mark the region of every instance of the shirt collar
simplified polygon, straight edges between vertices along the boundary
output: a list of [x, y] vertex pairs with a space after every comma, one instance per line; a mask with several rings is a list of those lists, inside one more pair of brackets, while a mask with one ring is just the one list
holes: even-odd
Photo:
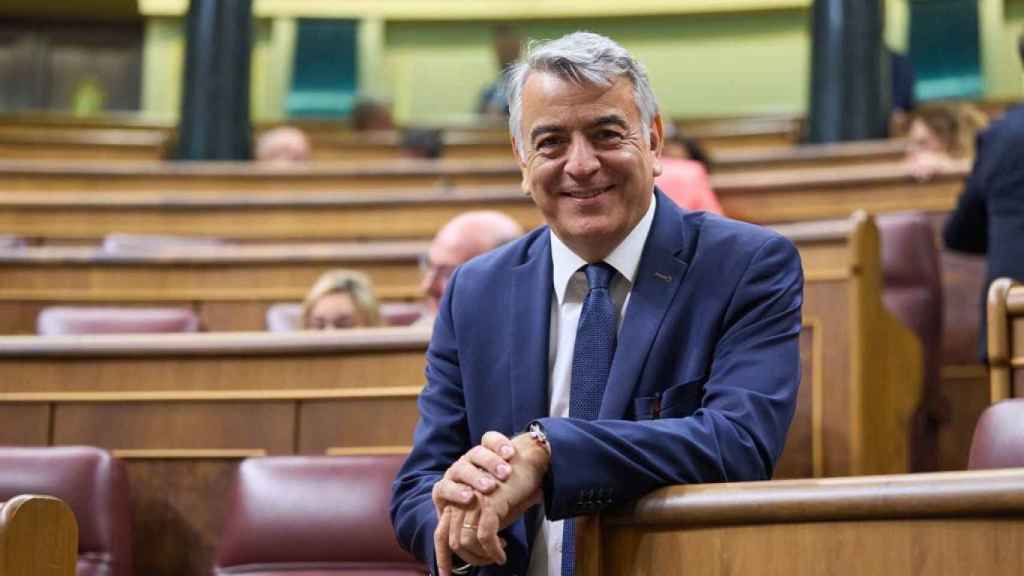
[[[646, 213], [627, 236], [604, 260], [632, 285], [653, 220], [658, 196], [652, 194], [651, 202]], [[554, 287], [559, 304], [562, 304], [571, 278], [587, 262], [575, 253], [552, 232], [550, 232]]]

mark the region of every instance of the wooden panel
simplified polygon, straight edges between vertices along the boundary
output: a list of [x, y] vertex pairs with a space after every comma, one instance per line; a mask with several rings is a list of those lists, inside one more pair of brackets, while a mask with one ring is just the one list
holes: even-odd
[[[967, 468], [969, 452], [975, 426], [983, 411], [990, 403], [988, 377], [984, 366], [979, 364], [965, 367], [961, 370], [943, 370], [942, 387], [948, 410], [948, 418], [940, 427], [938, 433], [939, 463], [941, 470], [963, 470]], [[977, 306], [969, 306], [976, 311]]]
[[589, 523], [577, 548], [595, 552], [584, 555], [577, 572], [580, 576], [605, 576], [613, 574], [711, 574], [848, 575], [892, 573], [957, 575], [969, 573], [1011, 575], [1024, 570], [1024, 470], [1010, 470], [746, 483], [678, 486], [661, 489], [632, 504], [602, 515], [598, 522]]
[[0, 428], [0, 445], [45, 446], [49, 444], [50, 404], [0, 404], [0, 420], [3, 424]]
[[340, 447], [357, 448], [371, 448], [377, 446], [411, 446], [414, 426], [418, 418], [418, 412], [415, 395], [409, 397], [310, 401], [302, 403], [300, 409], [300, 428], [299, 451], [303, 453], [322, 454], [330, 448]]
[[852, 430], [849, 425], [852, 417], [848, 400], [853, 384], [850, 377], [852, 359], [851, 355], [850, 310], [850, 294], [847, 282], [805, 282], [803, 316], [817, 319], [816, 328], [818, 335], [824, 343], [821, 354], [821, 364], [824, 374], [822, 388], [829, 399], [811, 397], [821, 403], [821, 435], [824, 452], [821, 457], [822, 475], [829, 476], [850, 474], [853, 456], [850, 452]]
[[238, 459], [134, 459], [127, 461], [127, 473], [132, 492], [133, 524], [133, 546], [135, 573], [157, 576], [198, 576], [210, 573], [216, 547], [222, 532], [231, 486], [235, 476]]
[[814, 434], [820, 430], [815, 430], [814, 411], [815, 392], [821, 393], [820, 383], [815, 380], [814, 370], [821, 370], [816, 361], [820, 363], [820, 333], [816, 333], [814, 324], [807, 324], [806, 319], [800, 337], [801, 384], [799, 389], [796, 410], [785, 443], [785, 449], [775, 467], [774, 478], [803, 478], [812, 477], [822, 474], [820, 469], [816, 472], [814, 464]]
[[289, 453], [293, 452], [295, 408], [294, 403], [280, 402], [199, 402], [105, 403], [101, 404], [81, 403], [62, 404], [57, 406], [55, 415], [54, 443], [94, 445], [108, 449], [263, 449], [268, 453]]
[[79, 535], [75, 517], [68, 505], [58, 498], [36, 495], [18, 495], [5, 502], [0, 502], [0, 574], [14, 576], [22, 575], [43, 576], [74, 576], [76, 569]]

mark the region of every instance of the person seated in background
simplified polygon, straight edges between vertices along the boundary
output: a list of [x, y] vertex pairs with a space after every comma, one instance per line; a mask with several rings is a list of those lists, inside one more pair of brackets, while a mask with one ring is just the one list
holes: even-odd
[[497, 78], [481, 90], [478, 100], [477, 112], [487, 118], [503, 121], [507, 118], [509, 112], [505, 84], [504, 74], [505, 70], [519, 59], [521, 48], [522, 40], [519, 34], [513, 27], [506, 25], [497, 25], [494, 30], [494, 52], [499, 68], [499, 74]]
[[[944, 245], [952, 250], [986, 256], [987, 267], [985, 284], [979, 298], [981, 324], [979, 334], [979, 357], [987, 358], [987, 321], [986, 304], [988, 288], [994, 280], [1005, 277], [1024, 281], [1024, 165], [1024, 106], [1018, 105], [1009, 109], [997, 120], [980, 133], [977, 139], [977, 156], [955, 208], [947, 220], [943, 232]], [[1024, 33], [1018, 39], [1018, 52], [1024, 64]]]
[[987, 122], [982, 112], [967, 104], [939, 105], [920, 109], [915, 115], [911, 123], [907, 139], [906, 162], [911, 173], [919, 180], [926, 180], [953, 167], [963, 160], [974, 158], [974, 136]]
[[352, 111], [351, 116], [352, 129], [359, 132], [366, 131], [387, 131], [395, 128], [390, 105], [383, 101], [367, 97], [363, 97], [357, 102]]
[[441, 130], [433, 128], [410, 128], [403, 131], [401, 145], [402, 156], [407, 158], [430, 159], [438, 159], [443, 155], [444, 147], [443, 136]]
[[[723, 210], [711, 187], [706, 164], [693, 157], [687, 146], [687, 140], [674, 125], [668, 122], [665, 126], [665, 143], [661, 160], [662, 172], [655, 180], [655, 184], [671, 199], [678, 205], [689, 210], [711, 212], [722, 216]], [[708, 159], [698, 145], [698, 154], [703, 156], [705, 163]]]
[[255, 159], [260, 162], [270, 163], [280, 165], [297, 164], [307, 162], [312, 159], [312, 150], [308, 139], [303, 131], [295, 127], [289, 126], [280, 126], [267, 131], [259, 136], [256, 144]]
[[524, 231], [518, 222], [501, 212], [481, 210], [462, 213], [451, 220], [436, 234], [426, 255], [421, 264], [423, 275], [421, 289], [426, 298], [427, 311], [417, 324], [432, 324], [449, 279], [455, 268], [476, 256], [489, 251], [521, 236]]
[[376, 326], [381, 325], [378, 304], [370, 278], [365, 274], [351, 270], [333, 270], [323, 274], [309, 291], [302, 305], [302, 315], [303, 327], [308, 330], [328, 330]]

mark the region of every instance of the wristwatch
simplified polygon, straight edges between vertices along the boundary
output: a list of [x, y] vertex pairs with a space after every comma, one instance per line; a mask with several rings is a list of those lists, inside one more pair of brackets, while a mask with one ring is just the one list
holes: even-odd
[[532, 422], [528, 427], [527, 431], [531, 438], [541, 447], [550, 454], [551, 450], [547, 437], [542, 425], [538, 422]]

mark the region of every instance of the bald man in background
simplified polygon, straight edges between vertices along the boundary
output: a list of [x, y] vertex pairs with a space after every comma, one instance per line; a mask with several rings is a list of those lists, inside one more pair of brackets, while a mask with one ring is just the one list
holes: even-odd
[[436, 235], [423, 262], [424, 275], [421, 284], [421, 290], [426, 296], [427, 313], [416, 324], [432, 324], [447, 283], [455, 268], [476, 256], [482, 254], [519, 237], [524, 233], [519, 223], [503, 213], [496, 211], [470, 211], [459, 215], [448, 222]]

